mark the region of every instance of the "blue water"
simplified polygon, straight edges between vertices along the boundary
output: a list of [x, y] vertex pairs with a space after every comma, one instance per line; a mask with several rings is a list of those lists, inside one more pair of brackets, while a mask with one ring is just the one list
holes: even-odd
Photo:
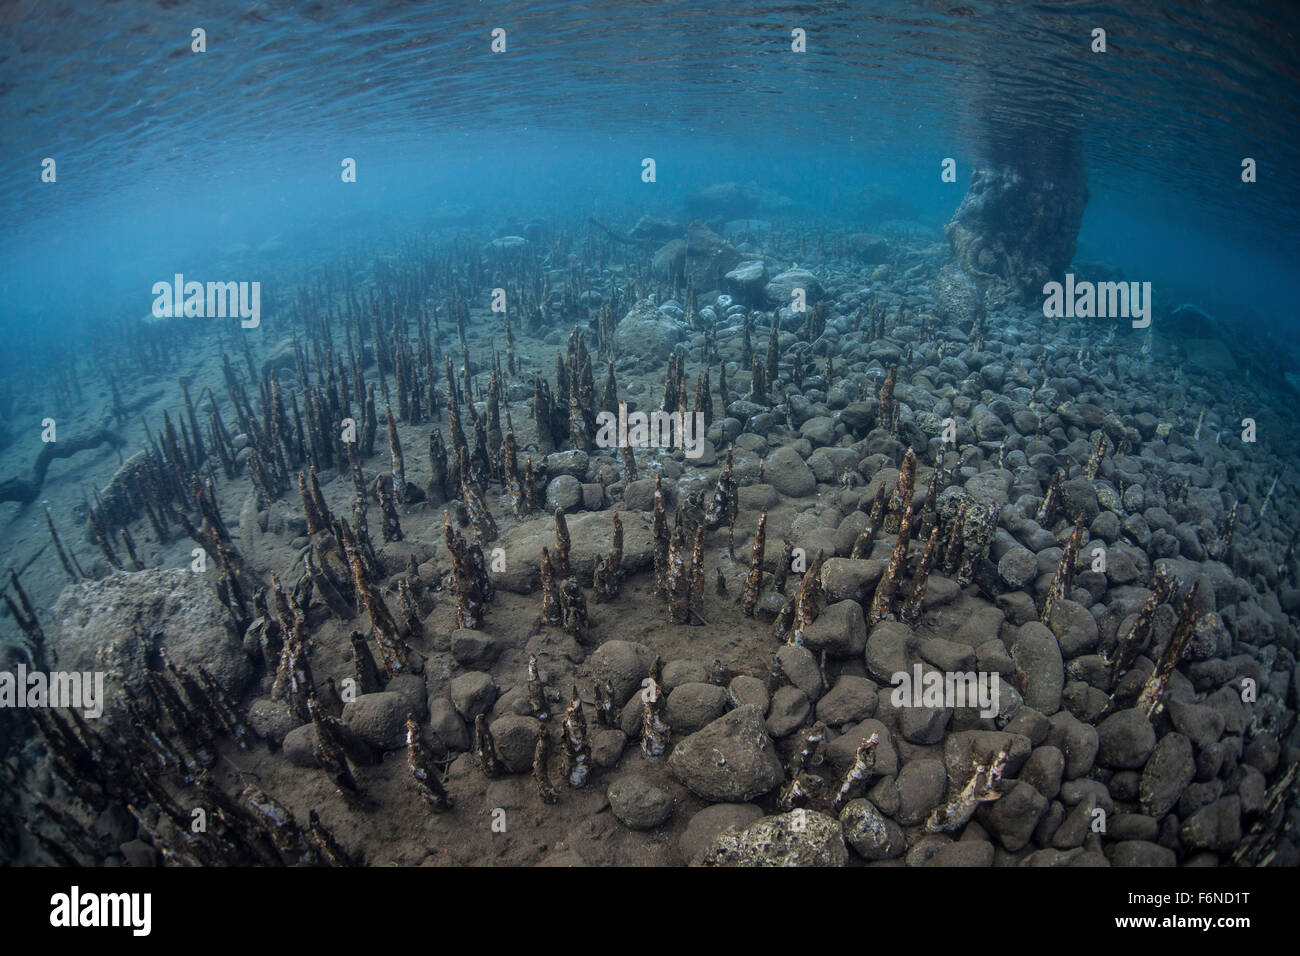
[[[1108, 263], [1135, 280], [1153, 281], [1157, 302], [1194, 301], [1232, 321], [1261, 323], [1295, 339], [1293, 265], [1300, 250], [1297, 17], [1295, 3], [1018, 4], [978, 2], [788, 4], [590, 3], [260, 3], [249, 5], [16, 2], [0, 10], [0, 202], [6, 226], [0, 242], [0, 325], [27, 341], [140, 317], [151, 307], [150, 285], [179, 271], [201, 274], [234, 262], [265, 284], [307, 260], [394, 240], [442, 213], [479, 212], [485, 231], [508, 217], [599, 215], [626, 227], [642, 212], [673, 214], [685, 193], [717, 181], [750, 181], [792, 199], [791, 220], [832, 217], [871, 228], [883, 208], [901, 208], [937, 232], [959, 202], [974, 162], [1030, 126], [1044, 139], [1078, 136], [1091, 193], [1076, 258]], [[1258, 182], [1242, 184], [1239, 164], [1246, 155], [1258, 160]], [[357, 159], [358, 183], [339, 181], [343, 157]], [[1107, 53], [1089, 52], [1093, 27], [1107, 29]], [[940, 161], [957, 159], [958, 182], [940, 182]], [[42, 158], [57, 160], [57, 183], [40, 182]], [[207, 30], [207, 53], [189, 51], [194, 27]], [[792, 53], [790, 30], [807, 30], [807, 53]], [[641, 159], [656, 159], [658, 182], [641, 182]], [[506, 53], [488, 49], [495, 26], [506, 29]]]

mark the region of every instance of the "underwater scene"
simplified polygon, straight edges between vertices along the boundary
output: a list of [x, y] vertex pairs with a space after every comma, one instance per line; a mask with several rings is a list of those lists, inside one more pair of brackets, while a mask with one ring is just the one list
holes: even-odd
[[[1289, 2], [1016, 3], [979, 0], [776, 2], [259, 2], [16, 0], [0, 4], [0, 562], [0, 863], [25, 867], [1293, 867], [1300, 863], [1300, 454], [1300, 327], [1295, 297], [1300, 239], [1300, 8]], [[103, 917], [73, 889], [53, 925]]]

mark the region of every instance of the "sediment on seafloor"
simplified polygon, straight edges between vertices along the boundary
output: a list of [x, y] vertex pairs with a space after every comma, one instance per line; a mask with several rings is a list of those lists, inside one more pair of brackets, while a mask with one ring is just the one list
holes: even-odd
[[[697, 222], [640, 247], [589, 231], [594, 257], [556, 274], [529, 241], [510, 261], [451, 242], [409, 250], [380, 272], [335, 264], [251, 339], [183, 326], [140, 332], [140, 354], [201, 368], [113, 426], [127, 444], [85, 488], [44, 478], [51, 511], [33, 506], [31, 539], [47, 549], [6, 586], [16, 651], [27, 664], [109, 671], [112, 732], [72, 711], [41, 712], [9, 730], [7, 819], [28, 812], [26, 827], [0, 834], [10, 855], [28, 862], [675, 864], [1148, 865], [1300, 862], [1289, 812], [1297, 754], [1296, 493], [1280, 482], [1289, 448], [1242, 440], [1241, 420], [1289, 422], [1291, 398], [1263, 374], [1225, 384], [1172, 355], [1178, 344], [1099, 320], [1050, 320], [1009, 296], [987, 301], [977, 278], [931, 239], [868, 236], [823, 223], [814, 255], [808, 233], [774, 228], [742, 241]], [[597, 416], [622, 408], [705, 418], [698, 448], [604, 447]], [[895, 700], [896, 674], [997, 676], [996, 708]], [[120, 368], [97, 386], [121, 408], [158, 389]], [[196, 837], [187, 824], [194, 806], [221, 808], [220, 824]], [[510, 304], [504, 321], [488, 304], [498, 286]], [[508, 845], [491, 826], [498, 808], [507, 822]]]

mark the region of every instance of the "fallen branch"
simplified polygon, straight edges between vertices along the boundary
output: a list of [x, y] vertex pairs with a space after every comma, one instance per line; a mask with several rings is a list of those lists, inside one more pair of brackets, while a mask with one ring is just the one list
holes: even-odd
[[634, 245], [638, 244], [636, 240], [624, 236], [593, 218], [589, 217], [589, 222], [603, 231], [613, 240], [619, 243], [629, 245]]
[[95, 449], [106, 443], [118, 448], [125, 446], [125, 441], [121, 436], [105, 427], [98, 427], [88, 434], [74, 438], [46, 443], [37, 457], [30, 478], [13, 478], [0, 481], [0, 503], [12, 501], [28, 504], [36, 500], [39, 495], [49, 466], [56, 459], [68, 458], [80, 452]]

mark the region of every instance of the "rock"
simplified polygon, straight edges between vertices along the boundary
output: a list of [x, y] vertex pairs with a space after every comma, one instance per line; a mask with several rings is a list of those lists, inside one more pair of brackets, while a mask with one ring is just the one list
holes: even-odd
[[1085, 526], [1089, 525], [1098, 515], [1100, 507], [1093, 481], [1085, 477], [1078, 477], [1062, 483], [1060, 494], [1061, 507], [1067, 518], [1073, 523], [1079, 516], [1083, 516]]
[[[583, 511], [593, 512], [605, 509], [609, 503], [604, 487], [598, 483], [584, 483], [581, 485], [583, 498], [581, 507]], [[711, 449], [709, 443], [705, 441], [705, 450]]]
[[955, 794], [968, 783], [976, 765], [989, 766], [997, 753], [1004, 751], [1008, 754], [1004, 778], [1015, 778], [1030, 757], [1032, 748], [1028, 738], [1003, 731], [985, 731], [971, 730], [952, 733], [944, 740], [943, 749], [944, 762], [947, 769], [949, 789]]
[[683, 858], [689, 863], [696, 863], [720, 834], [729, 831], [741, 831], [764, 816], [761, 808], [749, 803], [721, 803], [709, 806], [692, 816], [679, 841], [679, 847]]
[[587, 662], [592, 678], [599, 682], [608, 681], [612, 686], [615, 704], [621, 706], [627, 702], [634, 692], [642, 686], [657, 655], [647, 645], [619, 640], [611, 640], [604, 643], [593, 652]]
[[805, 646], [815, 653], [826, 652], [831, 658], [842, 658], [857, 657], [863, 653], [867, 638], [865, 620], [862, 607], [856, 600], [840, 600], [827, 606], [808, 628], [802, 633]]
[[727, 832], [720, 834], [706, 852], [702, 861], [705, 866], [742, 866], [837, 867], [846, 865], [848, 855], [840, 822], [832, 816], [797, 808], [791, 812], [763, 818], [739, 833]]
[[[835, 455], [827, 452], [825, 447], [830, 445], [836, 440], [834, 422], [827, 416], [815, 416], [803, 422], [800, 428], [800, 436], [809, 440], [813, 447], [824, 453], [818, 459], [823, 463], [823, 467], [830, 476], [830, 480], [836, 479], [842, 470], [836, 471], [833, 462]], [[850, 449], [837, 449], [833, 451], [850, 452], [845, 461], [849, 468], [856, 466], [858, 455]], [[810, 455], [808, 462], [809, 467], [813, 472], [816, 479], [818, 469]], [[825, 461], [828, 457], [832, 460], [829, 464]]]
[[274, 746], [279, 746], [290, 731], [300, 722], [285, 702], [266, 698], [258, 698], [251, 703], [248, 714], [248, 720], [253, 730], [261, 737]]
[[[626, 355], [638, 355], [646, 365], [657, 366], [665, 365], [673, 348], [688, 335], [686, 326], [664, 315], [648, 300], [643, 299], [637, 302], [615, 327], [614, 343], [617, 352]], [[674, 240], [661, 250], [661, 254], [670, 247], [674, 247], [669, 259], [675, 259], [678, 253], [674, 244], [681, 240]], [[679, 254], [684, 258], [686, 246], [682, 241]], [[659, 256], [657, 254], [654, 268], [659, 269]]]
[[734, 418], [726, 417], [727, 418], [716, 419], [709, 430], [708, 437], [716, 447], [725, 447], [737, 441], [742, 432], [743, 426], [742, 422]]
[[1221, 712], [1212, 707], [1190, 703], [1171, 697], [1166, 703], [1165, 708], [1176, 730], [1186, 735], [1197, 748], [1204, 749], [1215, 743], [1223, 734], [1225, 727], [1225, 718]]
[[1183, 823], [1178, 832], [1179, 838], [1186, 848], [1194, 850], [1201, 849], [1222, 853], [1228, 853], [1235, 849], [1241, 841], [1241, 810], [1239, 797], [1234, 794], [1222, 798], [1196, 811]]
[[948, 672], [966, 671], [972, 668], [976, 661], [976, 652], [970, 645], [935, 637], [920, 642], [917, 653], [924, 660], [932, 664], [941, 671]]
[[564, 475], [572, 476], [580, 482], [585, 479], [589, 465], [589, 455], [580, 448], [552, 453], [545, 458], [546, 472], [552, 478]]
[[[817, 481], [831, 484], [838, 483], [841, 476], [848, 472], [854, 472], [861, 456], [854, 448], [828, 447], [817, 447], [807, 460], [808, 465]], [[801, 425], [801, 433], [816, 445], [826, 446], [835, 441], [835, 431], [830, 419], [818, 416]]]
[[858, 722], [872, 716], [875, 712], [877, 704], [877, 686], [866, 678], [843, 674], [829, 692], [818, 701], [816, 712], [817, 718], [832, 727]]
[[851, 254], [858, 261], [866, 265], [876, 265], [887, 261], [890, 253], [890, 246], [888, 240], [881, 236], [870, 233], [855, 233], [847, 237], [847, 244]]
[[1033, 552], [1022, 546], [1016, 546], [1007, 551], [998, 562], [998, 572], [1003, 581], [1012, 589], [1017, 589], [1034, 580], [1037, 575], [1037, 560]]
[[933, 285], [935, 317], [945, 326], [954, 328], [968, 326], [975, 315], [982, 298], [974, 281], [961, 267], [948, 263], [940, 269]]
[[1034, 835], [1035, 842], [1040, 846], [1051, 842], [1055, 834], [1067, 817], [1067, 812], [1063, 805], [1060, 801], [1050, 801], [1046, 811], [1040, 819]]
[[1259, 813], [1266, 806], [1267, 781], [1264, 775], [1253, 767], [1246, 766], [1241, 768], [1242, 775], [1237, 791], [1241, 801], [1243, 815], [1249, 816]]
[[880, 812], [888, 816], [897, 813], [900, 803], [900, 798], [895, 780], [891, 777], [880, 777], [867, 792], [865, 796]]
[[1038, 417], [1031, 409], [1021, 407], [1013, 413], [1012, 422], [1016, 429], [1021, 435], [1032, 437], [1036, 432], [1038, 425]]
[[[1063, 274], [1073, 259], [1079, 226], [1088, 197], [1080, 163], [1072, 163], [1062, 148], [1050, 156], [1044, 155], [1037, 173], [1026, 174], [1023, 164], [979, 164], [972, 170], [966, 193], [944, 230], [959, 265], [977, 272], [994, 274], [1003, 292], [994, 299], [1017, 301], [1041, 296], [1044, 283]], [[951, 320], [958, 326], [969, 319]]]
[[237, 700], [252, 674], [241, 640], [233, 636], [234, 622], [207, 577], [187, 570], [154, 569], [137, 572], [118, 571], [98, 580], [70, 584], [63, 589], [51, 613], [52, 628], [47, 627], [47, 638], [61, 672], [104, 672], [104, 712], [112, 717], [122, 714], [121, 693], [124, 686], [139, 697], [148, 697], [145, 676], [160, 647], [165, 649], [169, 661], [182, 670], [194, 674], [201, 665]]
[[641, 734], [644, 713], [644, 701], [639, 694], [634, 694], [624, 706], [619, 714], [619, 727], [624, 735], [630, 740], [640, 739]]
[[[988, 507], [999, 507], [1006, 504], [1008, 489], [1013, 480], [1012, 473], [999, 469], [982, 472], [973, 476], [966, 482], [965, 489], [971, 502]], [[992, 425], [984, 424], [985, 433], [978, 436], [984, 441], [993, 441], [1000, 440], [1002, 435], [999, 431], [991, 434], [987, 431]], [[1000, 430], [1002, 424], [991, 413], [987, 413], [984, 422], [994, 422]]]
[[[541, 551], [543, 546], [554, 552], [554, 515], [524, 521], [505, 532], [492, 546], [501, 547], [507, 556], [505, 572], [488, 569], [492, 582], [497, 586], [517, 594], [529, 594], [538, 586]], [[596, 560], [606, 555], [610, 547], [611, 519], [607, 513], [589, 512], [575, 515], [567, 520], [571, 538], [570, 564], [576, 576], [589, 584]], [[628, 573], [652, 567], [652, 534], [648, 518], [636, 513], [623, 512], [621, 518], [624, 528], [624, 555], [622, 566]]]
[[619, 778], [609, 786], [607, 793], [612, 813], [621, 823], [634, 830], [648, 830], [663, 824], [671, 815], [673, 808], [673, 798], [643, 775], [630, 774]]
[[769, 734], [776, 739], [781, 739], [798, 729], [806, 720], [811, 709], [808, 696], [797, 687], [788, 685], [780, 688], [772, 695], [766, 725]]
[[1186, 659], [1190, 661], [1203, 661], [1217, 657], [1226, 656], [1230, 653], [1233, 639], [1228, 632], [1221, 616], [1211, 610], [1201, 612], [1194, 626], [1193, 635], [1185, 653]]
[[739, 490], [739, 504], [742, 512], [757, 512], [777, 506], [780, 502], [780, 496], [770, 484], [755, 484], [753, 485], [742, 485]]
[[[647, 478], [643, 478], [626, 484], [623, 493], [625, 509], [629, 511], [653, 511], [653, 498], [655, 486], [655, 480]], [[671, 484], [663, 485], [665, 497], [665, 508], [671, 504]]]
[[668, 765], [673, 775], [696, 794], [711, 801], [746, 802], [773, 789], [784, 781], [784, 770], [766, 730], [762, 714], [755, 706], [744, 706], [734, 710], [680, 741], [670, 755]]
[[1051, 725], [1046, 717], [1029, 707], [1022, 707], [1013, 719], [1009, 721], [1003, 729], [1007, 733], [1020, 735], [1029, 739], [1031, 746], [1037, 747], [1045, 742], [1051, 729]]
[[343, 722], [363, 741], [381, 750], [389, 751], [405, 748], [406, 736], [406, 719], [414, 711], [408, 698], [399, 693], [385, 691], [376, 693], [364, 694], [345, 704], [342, 717]]
[[1011, 648], [1012, 658], [1018, 668], [1027, 674], [1024, 697], [1024, 703], [1048, 717], [1060, 710], [1062, 692], [1064, 687], [1064, 666], [1059, 646], [1054, 635], [1041, 623], [1035, 621], [1019, 626]]
[[1065, 759], [1061, 750], [1055, 746], [1048, 745], [1035, 748], [1018, 774], [1018, 779], [1023, 780], [1031, 785], [1048, 800], [1054, 800], [1058, 796], [1065, 769]]
[[603, 769], [611, 769], [616, 766], [621, 758], [627, 742], [627, 736], [621, 729], [597, 729], [589, 733], [589, 738], [593, 764], [597, 767]]
[[838, 773], [845, 773], [853, 763], [861, 740], [870, 738], [873, 733], [878, 735], [878, 742], [875, 751], [875, 773], [882, 776], [891, 777], [897, 774], [899, 765], [898, 751], [893, 741], [893, 734], [879, 719], [870, 718], [855, 725], [845, 725], [842, 734], [830, 742], [826, 749], [826, 755]]
[[1097, 780], [1089, 779], [1068, 780], [1062, 784], [1060, 799], [1065, 806], [1072, 807], [1091, 800], [1096, 806], [1100, 806], [1108, 815], [1115, 812], [1114, 802], [1106, 785]]
[[973, 868], [992, 867], [996, 852], [992, 843], [982, 839], [970, 839], [946, 844], [925, 860], [917, 865], [928, 867], [962, 867]]
[[729, 699], [735, 707], [754, 705], [765, 717], [769, 704], [769, 696], [764, 682], [758, 678], [747, 675], [738, 675], [731, 680], [728, 689]]
[[450, 649], [453, 657], [460, 665], [473, 669], [484, 669], [490, 666], [500, 654], [503, 645], [498, 639], [480, 630], [458, 629], [451, 634]]
[[1093, 539], [1101, 539], [1109, 545], [1115, 543], [1119, 537], [1120, 531], [1120, 523], [1117, 515], [1111, 511], [1101, 511], [1088, 528]]
[[745, 260], [724, 275], [724, 283], [736, 298], [747, 305], [756, 306], [763, 304], [762, 298], [768, 279], [766, 264], [763, 260]]
[[1111, 865], [1117, 867], [1172, 867], [1176, 865], [1176, 857], [1172, 850], [1150, 842], [1129, 840], [1118, 842], [1107, 848]]
[[854, 437], [863, 437], [875, 423], [877, 411], [875, 401], [859, 401], [850, 403], [837, 413], [840, 420]]
[[744, 257], [741, 253], [702, 223], [694, 220], [688, 227], [685, 265], [688, 278], [694, 281], [696, 288], [705, 288], [717, 282], [718, 277], [733, 269]]
[[1083, 723], [1067, 712], [1061, 712], [1050, 718], [1051, 726], [1046, 742], [1060, 749], [1066, 758], [1066, 769], [1065, 776], [1067, 780], [1075, 780], [1092, 770], [1098, 751], [1098, 734], [1096, 728]]
[[885, 621], [877, 624], [871, 629], [865, 650], [866, 669], [870, 677], [882, 685], [893, 685], [893, 675], [900, 673], [910, 673], [910, 656], [917, 645], [917, 639], [908, 626], [899, 622]]
[[491, 722], [489, 729], [494, 739], [497, 753], [507, 770], [512, 773], [524, 773], [529, 771], [532, 765], [537, 735], [543, 729], [540, 721], [533, 717], [508, 714]]
[[815, 702], [822, 696], [823, 686], [820, 668], [816, 658], [808, 649], [794, 645], [783, 645], [777, 652], [776, 657], [779, 667], [792, 684], [804, 692], [810, 701]]
[[[535, 716], [529, 698], [526, 684], [518, 684], [500, 693], [488, 714], [489, 722], [497, 717], [508, 715], [527, 716]], [[559, 710], [564, 710], [562, 705]]]
[[961, 589], [953, 579], [936, 572], [932, 572], [929, 579], [929, 583], [923, 603], [923, 608], [926, 610], [952, 603], [961, 595]]
[[572, 514], [579, 510], [582, 504], [582, 486], [579, 480], [569, 475], [560, 475], [549, 482], [546, 491], [546, 506], [548, 511], [552, 513], [558, 508], [562, 509], [566, 514]]
[[[1038, 612], [1033, 600], [1028, 594], [1022, 591], [1011, 591], [999, 595], [996, 600], [996, 607], [1005, 614], [1007, 622], [1013, 625], [1020, 625], [1037, 619]], [[931, 580], [935, 580], [933, 573]]]
[[467, 728], [463, 720], [457, 713], [451, 701], [443, 697], [438, 697], [430, 700], [428, 708], [430, 727], [435, 736], [445, 749], [467, 751], [470, 745], [470, 740]]
[[1180, 796], [1176, 809], [1178, 816], [1184, 819], [1189, 818], [1199, 810], [1209, 805], [1222, 796], [1224, 787], [1222, 780], [1216, 777], [1202, 782], [1196, 782], [1188, 786]]
[[1229, 735], [1240, 735], [1244, 733], [1249, 722], [1249, 715], [1238, 693], [1232, 688], [1222, 687], [1207, 697], [1206, 702], [1222, 715], [1224, 719], [1224, 732]]
[[729, 700], [727, 691], [714, 685], [701, 682], [686, 682], [669, 691], [666, 703], [666, 719], [674, 734], [681, 736], [696, 732], [723, 714], [727, 708]]
[[450, 681], [450, 693], [452, 702], [460, 716], [468, 723], [472, 723], [479, 714], [487, 713], [496, 699], [498, 690], [490, 675], [484, 672], [468, 672], [457, 676]]
[[1069, 850], [1082, 846], [1090, 831], [1095, 818], [1094, 813], [1098, 806], [1098, 800], [1095, 794], [1087, 794], [1067, 812], [1064, 818], [1056, 828], [1051, 837], [1051, 845], [1058, 850]]
[[1029, 519], [1021, 520], [1012, 519], [1010, 527], [1015, 538], [1030, 550], [1038, 553], [1057, 546], [1053, 535], [1034, 521]]
[[863, 858], [870, 861], [899, 858], [905, 853], [907, 848], [906, 835], [899, 824], [888, 818], [870, 800], [859, 798], [848, 802], [839, 815], [845, 841]]
[[161, 865], [161, 858], [157, 849], [145, 841], [136, 839], [119, 844], [119, 850], [128, 866], [135, 868], [153, 868]]
[[809, 309], [825, 296], [825, 291], [820, 281], [810, 272], [803, 269], [793, 268], [778, 274], [769, 281], [764, 290], [769, 304], [774, 307], [779, 308], [791, 306], [793, 300], [793, 293], [796, 288], [803, 289], [805, 303]]
[[885, 562], [876, 560], [833, 557], [827, 557], [822, 564], [821, 581], [829, 602], [853, 601], [858, 602], [869, 601], [885, 568]]
[[900, 805], [895, 817], [902, 826], [914, 826], [923, 822], [931, 810], [943, 801], [947, 785], [947, 773], [943, 762], [935, 759], [922, 759], [907, 763], [898, 774], [897, 785], [900, 797]]
[[658, 249], [652, 258], [651, 267], [652, 274], [664, 282], [673, 283], [679, 283], [683, 276], [686, 257], [687, 244], [685, 239], [672, 239]]
[[1086, 608], [1077, 602], [1067, 599], [1062, 599], [1053, 612], [1050, 630], [1056, 635], [1061, 656], [1066, 659], [1074, 658], [1092, 651], [1096, 646], [1099, 635], [1096, 621]]
[[799, 498], [812, 494], [816, 489], [815, 477], [804, 461], [792, 446], [783, 446], [766, 459], [765, 466], [765, 480], [782, 494], [788, 497]]
[[1145, 812], [1158, 819], [1173, 809], [1182, 793], [1195, 777], [1195, 761], [1191, 743], [1187, 737], [1174, 731], [1161, 738], [1144, 767], [1139, 786], [1139, 797]]
[[1027, 846], [1039, 821], [1048, 806], [1048, 801], [1031, 784], [1018, 780], [998, 800], [981, 804], [975, 818], [1010, 852], [1016, 852]]
[[1103, 720], [1097, 728], [1098, 746], [1097, 761], [1103, 766], [1118, 769], [1135, 769], [1143, 767], [1156, 745], [1156, 732], [1145, 715], [1134, 707], [1111, 715]]
[[1114, 841], [1137, 840], [1154, 842], [1158, 840], [1160, 827], [1158, 821], [1147, 815], [1135, 813], [1119, 813], [1109, 818], [1107, 825], [1107, 837]]
[[1277, 767], [1280, 756], [1280, 746], [1275, 735], [1265, 732], [1259, 732], [1253, 736], [1242, 759], [1242, 763], [1265, 774], [1271, 774]]
[[708, 683], [709, 677], [709, 667], [704, 662], [686, 659], [679, 659], [666, 662], [662, 668], [662, 685], [664, 692], [669, 694], [678, 687], [687, 683]]
[[920, 745], [930, 745], [942, 742], [953, 713], [953, 708], [906, 706], [901, 709], [899, 723], [899, 733], [908, 742]]
[[424, 721], [428, 715], [428, 699], [426, 682], [420, 674], [398, 674], [389, 680], [384, 690], [401, 694], [407, 698], [411, 705], [413, 713], [418, 721]]
[[318, 740], [314, 724], [308, 723], [295, 728], [284, 736], [283, 754], [292, 765], [303, 768], [314, 768], [320, 766], [320, 757]]
[[955, 632], [950, 635], [950, 641], [966, 644], [973, 648], [984, 644], [993, 636], [1001, 633], [1004, 615], [1002, 610], [979, 599], [970, 599], [961, 602], [960, 623]]

